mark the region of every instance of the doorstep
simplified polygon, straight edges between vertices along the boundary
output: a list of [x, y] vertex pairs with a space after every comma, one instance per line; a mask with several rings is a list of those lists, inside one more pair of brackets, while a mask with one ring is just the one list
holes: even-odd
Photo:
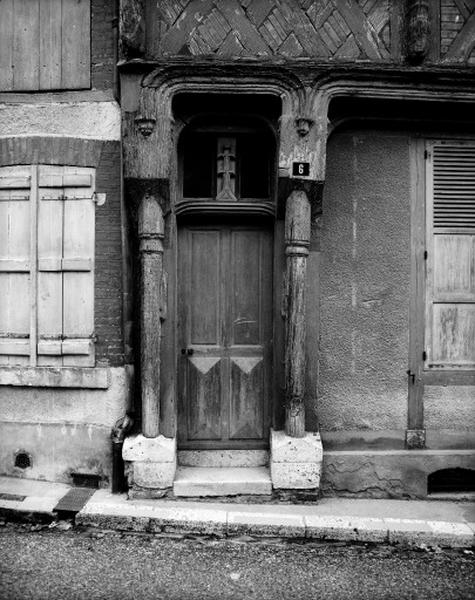
[[257, 467], [189, 467], [181, 466], [177, 468], [173, 488], [173, 492], [176, 497], [218, 497], [242, 495], [272, 495], [272, 485], [269, 468], [263, 466]]

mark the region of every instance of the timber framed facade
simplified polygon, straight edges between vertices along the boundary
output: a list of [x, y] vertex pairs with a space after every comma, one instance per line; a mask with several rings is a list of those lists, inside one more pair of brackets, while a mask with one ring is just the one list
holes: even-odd
[[[310, 1], [201, 0], [152, 2], [122, 0], [119, 4], [119, 63], [123, 198], [120, 208], [122, 299], [123, 368], [135, 372], [133, 390], [121, 383], [122, 407], [134, 421], [132, 429], [117, 434], [125, 438], [123, 453], [132, 496], [194, 495], [186, 478], [194, 468], [258, 468], [264, 479], [259, 494], [295, 492], [391, 497], [426, 497], [428, 476], [440, 470], [474, 469], [475, 325], [475, 187], [475, 125], [474, 121], [475, 5], [469, 0], [388, 2], [384, 0]], [[0, 374], [9, 385], [23, 386], [27, 371], [8, 366]], [[111, 369], [107, 350], [98, 364], [97, 355], [90, 371]], [[249, 487], [229, 486], [232, 495], [247, 494]], [[103, 463], [105, 479], [110, 475], [110, 460]], [[30, 164], [10, 159], [5, 165]], [[96, 281], [104, 267], [96, 266]]]

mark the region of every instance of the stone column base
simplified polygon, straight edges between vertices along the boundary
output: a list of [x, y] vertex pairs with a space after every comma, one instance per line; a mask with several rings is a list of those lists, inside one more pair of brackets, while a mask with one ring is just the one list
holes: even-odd
[[129, 498], [154, 498], [163, 496], [173, 485], [177, 463], [177, 455], [176, 438], [167, 438], [161, 435], [155, 438], [147, 438], [141, 434], [125, 438], [122, 454], [125, 463], [129, 486]]
[[273, 489], [306, 489], [319, 490], [323, 453], [321, 438], [319, 433], [307, 432], [303, 438], [294, 438], [286, 435], [284, 431], [277, 431], [271, 430], [270, 441], [270, 466]]

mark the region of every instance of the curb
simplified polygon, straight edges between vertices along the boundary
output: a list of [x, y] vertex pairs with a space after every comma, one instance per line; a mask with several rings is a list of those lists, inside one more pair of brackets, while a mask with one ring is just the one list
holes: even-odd
[[471, 548], [475, 547], [475, 503], [328, 498], [313, 504], [255, 504], [169, 500], [128, 500], [125, 494], [119, 495], [104, 489], [96, 490], [89, 499], [81, 493], [81, 503], [68, 485], [1, 478], [0, 519], [4, 521], [35, 523], [63, 523], [65, 517], [77, 527], [157, 534], [212, 536], [227, 538], [246, 536], [354, 543], [376, 543], [425, 547]]
[[457, 522], [351, 516], [316, 515], [311, 513], [312, 507], [308, 506], [297, 511], [295, 506], [288, 505], [284, 507], [275, 505], [262, 511], [262, 505], [247, 505], [246, 510], [241, 506], [226, 505], [202, 506], [184, 506], [185, 503], [135, 503], [122, 499], [117, 500], [113, 503], [94, 498], [76, 515], [75, 522], [77, 526], [90, 527], [127, 532], [156, 533], [173, 533], [197, 535], [211, 535], [224, 538], [247, 535], [261, 537], [295, 538], [312, 540], [435, 546], [454, 548], [472, 548], [475, 544], [475, 524]]

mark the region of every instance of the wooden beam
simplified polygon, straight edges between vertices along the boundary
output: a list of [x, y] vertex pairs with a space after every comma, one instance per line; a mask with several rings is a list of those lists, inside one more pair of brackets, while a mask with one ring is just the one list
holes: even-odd
[[305, 318], [305, 295], [307, 260], [309, 252], [311, 229], [311, 210], [310, 203], [304, 191], [298, 190], [291, 193], [286, 204], [285, 229], [286, 263], [286, 272], [284, 306], [285, 324], [285, 402], [286, 408], [285, 431], [290, 437], [303, 437], [305, 433], [305, 408], [304, 404], [305, 386], [305, 339], [306, 335]]
[[445, 57], [444, 61], [456, 61], [463, 62], [467, 61], [469, 56], [475, 45], [475, 11], [465, 23], [462, 29], [458, 34], [450, 46]]

